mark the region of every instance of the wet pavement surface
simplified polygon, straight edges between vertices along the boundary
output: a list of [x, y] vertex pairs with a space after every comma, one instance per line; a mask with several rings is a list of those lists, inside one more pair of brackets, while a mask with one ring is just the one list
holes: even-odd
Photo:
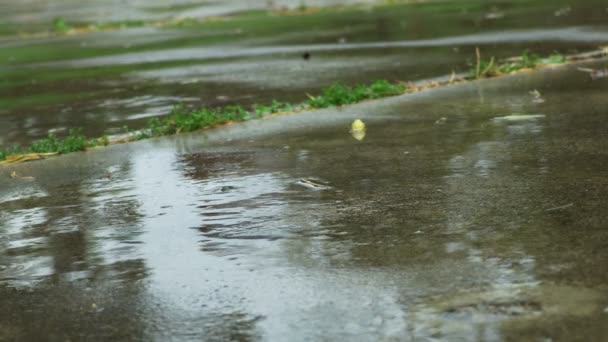
[[[149, 140], [0, 169], [0, 340], [293, 341], [583, 341], [603, 341], [608, 338], [607, 245], [608, 137], [606, 128], [608, 78], [594, 80], [572, 65], [533, 73], [469, 83], [342, 108], [258, 120], [190, 135]], [[365, 137], [358, 141], [348, 131], [353, 120], [359, 118], [367, 124]], [[605, 68], [608, 61], [600, 61], [585, 67]]]
[[[385, 78], [394, 81], [415, 81], [467, 70], [475, 55], [475, 47], [480, 46], [484, 58], [519, 56], [526, 49], [545, 55], [557, 51], [564, 54], [590, 50], [608, 43], [608, 14], [604, 0], [564, 1], [437, 1], [376, 7], [364, 6], [309, 13], [290, 12], [288, 16], [256, 10], [269, 6], [268, 1], [116, 1], [110, 0], [96, 1], [95, 5], [77, 6], [73, 0], [36, 1], [31, 0], [0, 3], [0, 145], [27, 144], [50, 133], [65, 135], [70, 128], [82, 127], [87, 136], [122, 133], [127, 125], [133, 129], [141, 128], [149, 118], [167, 114], [176, 103], [211, 107], [235, 104], [269, 103], [272, 99], [299, 102], [337, 80], [351, 84]], [[53, 19], [61, 16], [68, 25], [85, 25], [99, 23], [123, 23], [125, 28], [77, 34], [53, 34]], [[273, 1], [274, 7], [299, 8], [300, 1]], [[187, 18], [206, 18], [223, 13], [231, 16], [201, 22]], [[308, 5], [332, 5], [338, 1], [307, 2]], [[307, 60], [301, 58], [306, 52], [312, 57]]]
[[304, 6], [327, 6], [374, 3], [374, 0], [308, 0], [304, 1], [296, 0], [225, 0], [221, 1], [205, 0], [148, 0], [144, 1], [132, 0], [97, 0], [82, 6], [82, 2], [78, 0], [53, 0], [49, 1], [33, 0], [23, 0], [10, 3], [6, 2], [0, 4], [0, 17], [3, 22], [13, 23], [26, 25], [48, 23], [59, 17], [76, 22], [137, 21], [176, 18], [208, 17], [225, 15], [255, 10], [276, 9], [295, 9]]

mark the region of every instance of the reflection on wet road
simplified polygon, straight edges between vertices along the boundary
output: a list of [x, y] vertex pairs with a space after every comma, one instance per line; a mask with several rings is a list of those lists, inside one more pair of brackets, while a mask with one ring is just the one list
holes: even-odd
[[[0, 315], [0, 340], [78, 339], [183, 340], [390, 340], [571, 340], [582, 334], [592, 340], [606, 339], [605, 320], [606, 242], [606, 137], [605, 132], [606, 80], [594, 80], [572, 67], [502, 80], [489, 80], [335, 110], [280, 117], [188, 136], [116, 146], [96, 152], [69, 155], [0, 171], [0, 296], [4, 310]], [[357, 140], [348, 133], [354, 116], [364, 119], [367, 129], [365, 139]], [[538, 89], [545, 102], [535, 101], [528, 91]], [[35, 180], [8, 177], [12, 171]]]

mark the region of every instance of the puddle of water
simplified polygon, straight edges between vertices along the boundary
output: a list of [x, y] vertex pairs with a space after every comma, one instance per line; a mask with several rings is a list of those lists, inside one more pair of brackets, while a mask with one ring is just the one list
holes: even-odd
[[[568, 340], [581, 335], [602, 341], [607, 298], [603, 290], [608, 279], [597, 267], [604, 263], [606, 166], [605, 116], [607, 80], [594, 80], [572, 67], [439, 89], [430, 92], [349, 107], [246, 123], [199, 134], [136, 143], [14, 166], [19, 175], [35, 177], [35, 182], [0, 176], [0, 292], [5, 315], [0, 314], [0, 337], [11, 340], [64, 339], [78, 337], [155, 340], [233, 340], [375, 340], [384, 339], [489, 341], [539, 339]], [[366, 122], [366, 139], [355, 141], [349, 132], [355, 117]], [[545, 117], [496, 123], [506, 113], [537, 113]], [[544, 94], [541, 104], [528, 94], [533, 88]]]

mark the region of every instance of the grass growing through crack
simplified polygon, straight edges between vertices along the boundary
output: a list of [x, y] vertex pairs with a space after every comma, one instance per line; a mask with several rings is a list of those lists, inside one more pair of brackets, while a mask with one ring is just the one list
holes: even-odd
[[96, 139], [89, 139], [82, 134], [82, 129], [72, 129], [67, 136], [60, 138], [53, 134], [49, 134], [46, 138], [39, 139], [34, 141], [26, 148], [22, 148], [17, 145], [7, 148], [0, 146], [0, 161], [6, 160], [10, 155], [37, 154], [43, 154], [50, 153], [63, 154], [87, 150], [85, 149], [100, 146], [107, 146], [110, 142], [106, 135]]
[[34, 141], [27, 149], [29, 153], [68, 153], [82, 151], [90, 146], [88, 139], [83, 135], [81, 129], [72, 129], [65, 138], [59, 138], [52, 134], [51, 134], [46, 138]]
[[15, 146], [7, 148], [0, 146], [0, 161], [5, 160], [8, 156], [20, 153], [20, 149], [21, 150], [19, 146], [15, 145]]
[[476, 64], [472, 66], [469, 71], [470, 77], [476, 79], [488, 77], [493, 77], [511, 73], [526, 69], [533, 69], [542, 65], [557, 64], [562, 64], [567, 62], [567, 59], [562, 55], [556, 52], [546, 58], [542, 58], [536, 54], [531, 53], [527, 50], [523, 51], [520, 57], [508, 59], [497, 63], [494, 57], [492, 57], [488, 60], [482, 59], [479, 48], [476, 48]]
[[157, 118], [150, 119], [146, 128], [142, 130], [137, 134], [137, 138], [140, 139], [183, 133], [195, 131], [203, 128], [215, 126], [226, 123], [243, 121], [250, 117], [250, 113], [240, 106], [229, 106], [218, 109], [208, 109], [206, 108], [191, 110], [183, 105], [177, 105], [167, 117], [161, 119]]
[[[136, 140], [196, 131], [201, 129], [220, 125], [232, 122], [239, 122], [255, 118], [260, 118], [269, 114], [288, 112], [312, 108], [313, 109], [346, 105], [369, 99], [374, 99], [401, 94], [407, 89], [404, 85], [391, 83], [385, 80], [379, 80], [367, 85], [360, 84], [353, 87], [337, 82], [322, 90], [321, 94], [315, 97], [309, 96], [308, 102], [303, 104], [293, 104], [274, 100], [268, 105], [254, 105], [248, 110], [240, 106], [228, 106], [221, 108], [207, 108], [191, 109], [182, 104], [175, 106], [169, 115], [163, 118], [153, 118], [149, 120], [145, 128], [138, 131], [130, 131], [133, 138], [127, 140]], [[0, 161], [6, 160], [10, 155], [15, 155], [31, 153], [55, 153], [62, 154], [80, 151], [112, 143], [107, 136], [95, 139], [89, 139], [83, 135], [81, 129], [73, 129], [67, 136], [60, 138], [52, 134], [46, 138], [34, 141], [26, 148], [13, 147], [9, 148], [0, 148]]]
[[309, 97], [308, 105], [313, 108], [325, 108], [333, 106], [340, 106], [359, 102], [370, 99], [374, 99], [401, 94], [405, 91], [405, 86], [401, 84], [394, 84], [384, 80], [379, 80], [369, 85], [358, 85], [351, 87], [338, 82], [322, 90], [322, 95], [315, 97]]
[[262, 105], [256, 104], [253, 106], [255, 115], [258, 117], [261, 117], [267, 114], [271, 114], [283, 112], [290, 112], [295, 110], [297, 106], [289, 103], [280, 102], [274, 99], [269, 105]]
[[[254, 118], [259, 118], [269, 114], [284, 112], [289, 112], [308, 107], [273, 100], [269, 105], [253, 105], [251, 112], [240, 106], [229, 106], [217, 109], [202, 108], [193, 110], [181, 105], [176, 106], [166, 118], [153, 118], [149, 120], [146, 128], [137, 133], [137, 138], [141, 139], [190, 132], [231, 122], [239, 122]], [[374, 99], [403, 93], [406, 88], [402, 85], [396, 85], [384, 80], [380, 80], [368, 85], [359, 85], [350, 87], [340, 83], [336, 83], [322, 90], [322, 95], [311, 97], [307, 104], [309, 108], [324, 108], [332, 106], [339, 106], [358, 102], [368, 99]]]

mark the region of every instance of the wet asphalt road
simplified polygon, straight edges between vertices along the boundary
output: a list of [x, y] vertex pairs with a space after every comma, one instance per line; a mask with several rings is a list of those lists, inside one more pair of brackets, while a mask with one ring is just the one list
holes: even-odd
[[[337, 341], [604, 341], [608, 336], [606, 325], [608, 303], [606, 206], [608, 137], [606, 133], [607, 79], [594, 80], [571, 65], [517, 76], [469, 83], [342, 108], [259, 120], [189, 135], [145, 141], [0, 169], [0, 340], [21, 341], [137, 340], [154, 341]], [[350, 123], [358, 117], [367, 123], [365, 139], [358, 141], [349, 134]], [[586, 67], [604, 68], [607, 60]], [[541, 98], [528, 93], [536, 88]]]

